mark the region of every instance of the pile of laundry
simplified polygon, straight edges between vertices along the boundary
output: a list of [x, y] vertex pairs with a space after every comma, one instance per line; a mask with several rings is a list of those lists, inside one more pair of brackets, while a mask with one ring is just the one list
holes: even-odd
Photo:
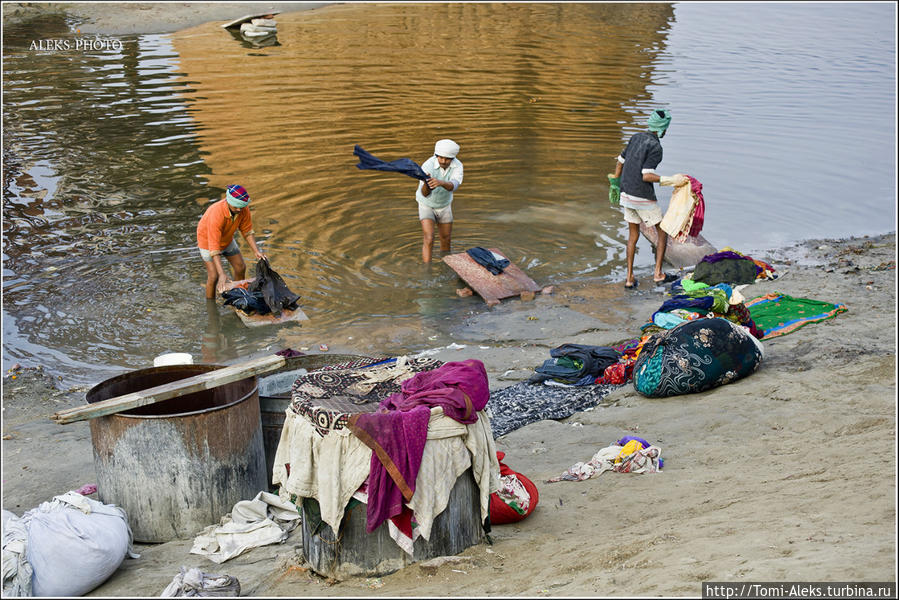
[[790, 333], [807, 324], [832, 318], [848, 309], [844, 305], [792, 297], [778, 292], [747, 300], [742, 293], [750, 285], [759, 281], [778, 279], [775, 267], [728, 247], [721, 251], [705, 256], [688, 275], [670, 283], [669, 296], [641, 328], [641, 336], [621, 342], [612, 348], [620, 353], [619, 359], [594, 380], [596, 384], [619, 385], [632, 380], [637, 391], [650, 397], [661, 397], [702, 391], [732, 382], [756, 371], [764, 355], [760, 340]]
[[279, 274], [270, 265], [268, 259], [264, 258], [257, 261], [255, 278], [221, 293], [225, 305], [231, 305], [247, 314], [255, 314], [264, 315], [272, 313], [277, 317], [281, 315], [282, 310], [296, 310], [300, 296], [290, 290]]

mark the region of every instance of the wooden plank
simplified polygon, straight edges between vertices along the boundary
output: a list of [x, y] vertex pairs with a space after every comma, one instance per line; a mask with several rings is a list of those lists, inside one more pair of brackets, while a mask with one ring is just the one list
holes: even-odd
[[287, 358], [277, 355], [267, 355], [246, 362], [233, 365], [159, 386], [55, 413], [50, 418], [60, 424], [92, 419], [151, 404], [179, 396], [217, 387], [262, 373], [273, 371], [284, 366]]
[[[280, 324], [292, 321], [308, 321], [309, 318], [299, 306], [294, 310], [282, 309], [281, 315], [277, 317], [273, 314], [260, 315], [255, 313], [251, 315], [244, 312], [231, 305], [226, 305], [232, 309], [246, 326], [253, 327], [276, 324]], [[254, 282], [255, 278], [245, 280], [235, 281], [225, 287], [223, 292], [243, 284], [250, 284]], [[217, 299], [221, 300], [221, 295], [217, 294]]]
[[[670, 235], [667, 242], [664, 262], [678, 269], [694, 266], [706, 255], [716, 253], [716, 249], [701, 234], [694, 237], [689, 237], [683, 242], [675, 241]], [[649, 227], [641, 222], [640, 231], [655, 249], [657, 244], [657, 233], [655, 227]]]
[[[499, 303], [501, 299], [519, 295], [523, 292], [537, 292], [542, 289], [512, 262], [500, 274], [494, 275], [465, 252], [444, 256], [443, 261], [449, 266], [477, 293], [491, 306]], [[489, 248], [489, 250], [508, 259], [504, 253], [495, 248]]]
[[268, 12], [256, 13], [243, 16], [239, 18], [224, 24], [220, 26], [226, 29], [234, 27], [239, 27], [242, 23], [250, 21], [256, 18], [269, 18], [280, 13], [280, 11], [270, 11]]

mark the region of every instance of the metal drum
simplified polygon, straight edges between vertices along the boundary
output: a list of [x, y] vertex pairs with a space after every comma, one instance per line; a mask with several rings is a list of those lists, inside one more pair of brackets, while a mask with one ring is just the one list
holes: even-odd
[[[268, 487], [256, 376], [111, 415], [91, 419], [90, 424], [99, 497], [105, 503], [115, 504], [126, 510], [135, 541], [154, 543], [192, 537], [206, 526], [218, 523], [237, 501], [251, 499]], [[98, 384], [87, 393], [87, 403], [94, 403], [209, 372], [223, 367], [202, 364], [155, 367], [123, 374]]]
[[266, 463], [267, 479], [271, 484], [275, 456], [279, 443], [285, 419], [285, 413], [291, 402], [291, 389], [296, 379], [304, 373], [330, 366], [345, 364], [353, 364], [361, 366], [384, 360], [388, 357], [371, 357], [349, 354], [311, 354], [287, 357], [285, 366], [259, 378], [259, 395]]

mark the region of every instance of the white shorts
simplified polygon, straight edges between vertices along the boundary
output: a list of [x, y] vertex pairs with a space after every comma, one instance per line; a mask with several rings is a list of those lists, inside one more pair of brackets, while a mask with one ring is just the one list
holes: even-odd
[[419, 203], [419, 220], [431, 219], [437, 223], [453, 223], [453, 218], [451, 204], [439, 209], [432, 208], [421, 203]]
[[626, 222], [637, 224], [644, 223], [648, 226], [654, 226], [662, 221], [663, 217], [662, 213], [657, 203], [653, 207], [644, 209], [634, 209], [626, 207], [622, 207], [622, 211]]

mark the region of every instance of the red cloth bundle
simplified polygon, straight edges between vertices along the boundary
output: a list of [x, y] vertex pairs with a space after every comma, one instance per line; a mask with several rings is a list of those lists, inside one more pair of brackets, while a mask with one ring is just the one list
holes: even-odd
[[505, 455], [503, 452], [497, 451], [497, 456], [499, 463], [501, 476], [514, 475], [521, 483], [530, 496], [529, 504], [525, 514], [520, 514], [513, 508], [504, 502], [495, 492], [491, 494], [489, 507], [490, 521], [492, 525], [501, 524], [506, 524], [521, 521], [532, 513], [538, 502], [539, 498], [539, 494], [536, 486], [533, 482], [523, 475], [514, 471], [502, 462]]

